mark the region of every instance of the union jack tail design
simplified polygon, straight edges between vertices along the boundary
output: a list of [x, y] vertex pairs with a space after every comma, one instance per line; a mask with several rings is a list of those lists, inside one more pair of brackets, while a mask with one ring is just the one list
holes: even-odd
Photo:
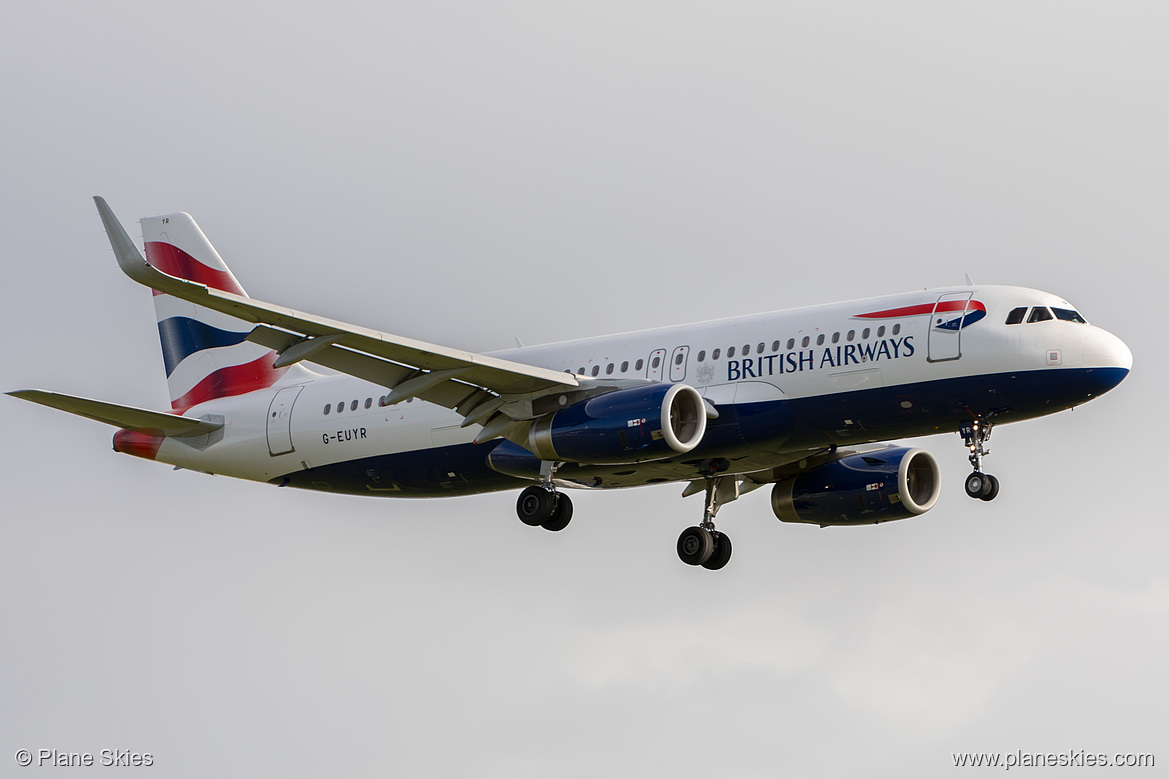
[[[285, 379], [303, 379], [308, 370], [299, 366], [273, 368], [276, 352], [245, 340], [252, 326], [246, 322], [155, 291], [154, 302], [172, 409], [181, 414], [194, 406], [212, 399], [242, 394], [270, 387]], [[146, 259], [155, 267], [168, 274], [239, 295], [247, 295], [193, 219], [185, 212], [141, 219]]]

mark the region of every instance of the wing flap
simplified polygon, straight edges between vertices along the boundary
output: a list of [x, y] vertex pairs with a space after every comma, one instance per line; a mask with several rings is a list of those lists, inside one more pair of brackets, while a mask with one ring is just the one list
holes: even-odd
[[[327, 368], [389, 388], [410, 389], [404, 385], [413, 378], [420, 378], [417, 371], [413, 368], [367, 354], [329, 344], [325, 347], [311, 353], [311, 361]], [[403, 400], [410, 395], [450, 409], [456, 409], [473, 394], [484, 392], [477, 387], [451, 379], [444, 379], [432, 386], [425, 387], [416, 392], [402, 393], [398, 399]], [[268, 347], [282, 353], [287, 353], [303, 342], [295, 335], [259, 324], [248, 336], [248, 340]]]

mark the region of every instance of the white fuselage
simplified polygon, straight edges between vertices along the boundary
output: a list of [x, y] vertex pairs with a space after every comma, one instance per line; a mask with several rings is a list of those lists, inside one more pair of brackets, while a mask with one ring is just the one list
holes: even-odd
[[[1091, 324], [1061, 319], [1006, 324], [1008, 313], [1019, 308], [1072, 311], [1072, 305], [1052, 294], [1018, 287], [984, 286], [937, 289], [503, 351], [493, 356], [601, 380], [638, 378], [688, 384], [698, 390], [736, 431], [719, 439], [718, 456], [729, 456], [743, 472], [776, 466], [811, 447], [876, 440], [954, 429], [961, 411], [950, 408], [954, 403], [982, 404], [987, 394], [1013, 395], [973, 413], [1001, 413], [1006, 422], [1051, 413], [1093, 397], [1093, 391], [1060, 390], [1060, 382], [1101, 370], [1128, 370], [1132, 356], [1120, 340]], [[485, 442], [468, 451], [480, 427], [463, 425], [459, 413], [415, 399], [383, 407], [386, 388], [351, 377], [304, 372], [296, 383], [205, 403], [188, 410], [186, 417], [223, 417], [222, 437], [209, 446], [167, 437], [155, 458], [181, 467], [260, 481], [289, 480], [297, 486], [338, 489], [336, 476], [311, 477], [352, 463], [356, 481], [371, 494], [409, 494], [386, 457], [426, 458], [436, 453], [460, 451], [460, 463], [487, 455], [494, 442]], [[478, 482], [455, 469], [443, 471], [441, 458], [430, 466], [437, 494], [498, 489], [522, 482]], [[627, 481], [609, 475], [605, 487], [689, 478], [688, 469], [676, 463], [674, 468], [650, 469]], [[1051, 387], [1049, 399], [1024, 397], [1022, 382], [1015, 391], [994, 383], [1026, 376], [1026, 387]], [[804, 431], [799, 420], [776, 423], [784, 408], [797, 409], [825, 430]], [[775, 429], [751, 428], [754, 417]]]

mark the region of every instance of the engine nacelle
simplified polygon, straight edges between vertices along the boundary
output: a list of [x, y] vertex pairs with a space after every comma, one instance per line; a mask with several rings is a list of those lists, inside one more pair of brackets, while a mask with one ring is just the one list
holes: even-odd
[[780, 521], [815, 524], [822, 526], [874, 524], [923, 514], [935, 505], [941, 489], [940, 471], [936, 459], [927, 451], [914, 448], [894, 448], [865, 453], [846, 454], [837, 459], [776, 482], [772, 492], [772, 509]]
[[527, 448], [542, 460], [583, 463], [614, 464], [655, 460], [690, 451], [698, 445], [706, 430], [706, 409], [701, 395], [692, 387], [682, 384], [654, 384], [609, 392], [569, 406], [534, 422], [528, 435]]

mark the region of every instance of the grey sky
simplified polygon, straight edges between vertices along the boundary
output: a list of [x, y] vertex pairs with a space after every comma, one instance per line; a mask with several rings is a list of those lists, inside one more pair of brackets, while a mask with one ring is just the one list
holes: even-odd
[[150, 751], [161, 775], [533, 776], [940, 776], [956, 751], [1152, 752], [1167, 765], [1169, 604], [1160, 425], [1166, 374], [1159, 316], [1166, 279], [1168, 10], [1162, 3], [813, 3], [709, 4], [255, 3], [119, 3], [16, 4], [0, 27], [0, 227], [7, 253], [2, 389], [40, 387], [162, 409], [167, 399], [150, 297], [118, 272], [89, 196], [103, 194], [134, 236], [141, 215], [188, 210], [254, 297], [473, 351], [550, 341], [962, 282], [1033, 285], [1064, 296], [1132, 347], [1135, 371], [1113, 394], [1067, 414], [996, 429], [987, 466], [1004, 484], [994, 504], [963, 496], [965, 452], [957, 435], [922, 440], [941, 460], [947, 489], [930, 515], [875, 528], [819, 529], [778, 524], [761, 489], [718, 515], [735, 542], [734, 561], [718, 575], [681, 565], [672, 545], [702, 511], [675, 486], [576, 496], [574, 524], [558, 536], [520, 525], [511, 493], [422, 503], [330, 497], [187, 473], [110, 452], [111, 428], [0, 397], [4, 510], [0, 535], [0, 773], [26, 774], [11, 759], [17, 749]]

